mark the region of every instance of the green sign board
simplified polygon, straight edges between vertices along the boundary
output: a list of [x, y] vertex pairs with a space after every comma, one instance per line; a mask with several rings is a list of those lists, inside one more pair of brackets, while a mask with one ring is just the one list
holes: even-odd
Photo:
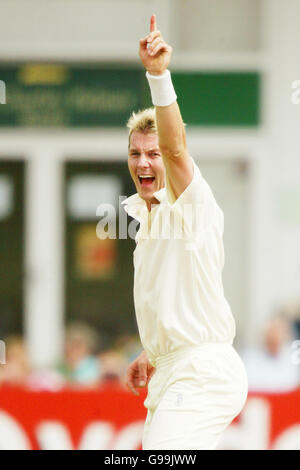
[[183, 118], [189, 124], [193, 124], [203, 126], [257, 126], [259, 123], [259, 84], [260, 78], [257, 73], [235, 73], [231, 72], [213, 73], [200, 73], [202, 72], [188, 73], [174, 73], [173, 81], [176, 91]]
[[6, 104], [0, 107], [0, 126], [49, 127], [72, 127], [111, 126], [122, 125], [126, 120], [131, 110], [142, 106], [143, 86], [142, 73], [136, 70], [92, 67], [68, 67], [57, 65], [35, 65], [0, 68], [0, 78], [6, 83]]
[[[131, 112], [151, 105], [150, 94], [144, 72], [141, 68], [135, 68], [107, 65], [72, 66], [57, 64], [21, 64], [17, 65], [0, 65], [0, 79], [6, 84], [6, 104], [0, 105], [0, 127], [48, 128], [73, 127], [115, 127], [124, 126]], [[259, 122], [259, 73], [238, 73], [196, 72], [190, 73], [173, 71], [172, 75], [184, 121], [190, 125], [213, 126], [257, 126]]]

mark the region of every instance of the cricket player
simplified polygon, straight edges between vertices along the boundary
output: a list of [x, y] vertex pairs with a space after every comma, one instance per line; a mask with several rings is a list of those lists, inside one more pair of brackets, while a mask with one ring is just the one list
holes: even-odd
[[[211, 190], [187, 149], [185, 130], [168, 67], [170, 62], [172, 50], [156, 27], [156, 19], [154, 14], [150, 21], [150, 33], [140, 41], [139, 56], [145, 68], [154, 107], [132, 115], [128, 122], [129, 132], [129, 170], [138, 192], [124, 201], [126, 212], [140, 222], [134, 254], [134, 298], [138, 327], [144, 351], [129, 367], [127, 373], [127, 384], [133, 393], [138, 394], [138, 387], [148, 387], [148, 394], [144, 404], [147, 410], [143, 439], [143, 449], [215, 449], [221, 434], [243, 407], [247, 396], [247, 377], [241, 360], [232, 345], [235, 334], [235, 323], [229, 306], [224, 296], [222, 282], [222, 271], [224, 263], [223, 242], [223, 214], [216, 202]], [[178, 236], [178, 227], [183, 230]]]

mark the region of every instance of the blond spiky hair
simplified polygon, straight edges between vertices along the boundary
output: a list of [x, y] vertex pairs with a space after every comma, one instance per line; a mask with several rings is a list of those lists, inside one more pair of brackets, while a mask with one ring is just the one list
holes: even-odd
[[152, 108], [148, 108], [137, 112], [137, 113], [133, 112], [129, 119], [127, 123], [127, 127], [129, 128], [129, 136], [128, 145], [130, 145], [130, 140], [131, 136], [134, 131], [146, 133], [157, 133], [157, 129], [155, 109], [153, 106]]

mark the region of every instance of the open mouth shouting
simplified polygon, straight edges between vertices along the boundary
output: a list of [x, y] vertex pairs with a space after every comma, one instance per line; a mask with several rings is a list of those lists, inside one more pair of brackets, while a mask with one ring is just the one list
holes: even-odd
[[154, 183], [155, 177], [151, 175], [138, 175], [138, 178], [140, 183], [142, 187], [149, 187]]

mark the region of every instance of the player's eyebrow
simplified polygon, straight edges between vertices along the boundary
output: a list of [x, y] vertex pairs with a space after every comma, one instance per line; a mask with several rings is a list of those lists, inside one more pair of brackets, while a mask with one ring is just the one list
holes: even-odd
[[[147, 149], [147, 153], [152, 152], [159, 152], [160, 154], [160, 150], [157, 146], [157, 148], [152, 148], [148, 150]], [[140, 153], [140, 150], [134, 148], [130, 148], [129, 151], [129, 153], [133, 153], [135, 152]]]

